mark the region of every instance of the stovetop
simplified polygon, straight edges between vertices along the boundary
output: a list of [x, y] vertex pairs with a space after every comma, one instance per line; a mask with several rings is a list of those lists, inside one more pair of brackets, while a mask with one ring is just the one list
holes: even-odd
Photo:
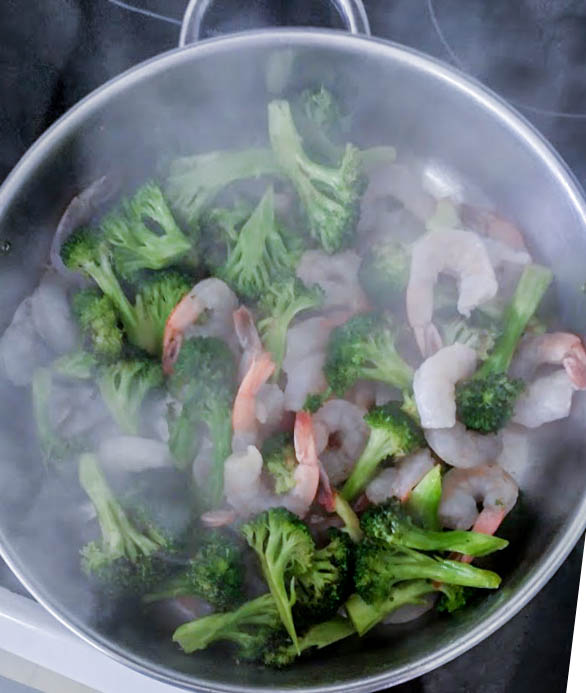
[[[579, 0], [446, 0], [365, 0], [373, 34], [411, 46], [451, 63], [480, 79], [510, 100], [557, 147], [582, 184], [586, 186], [586, 6]], [[24, 3], [20, 0], [3, 0], [0, 10], [0, 182], [37, 137], [64, 111], [106, 80], [133, 65], [177, 44], [179, 22], [187, 0], [128, 0], [144, 9], [167, 16], [169, 22], [130, 12], [108, 0], [45, 0], [41, 3]], [[494, 635], [453, 662], [421, 678], [393, 689], [397, 693], [562, 693], [566, 687], [583, 545], [581, 541], [551, 581], [530, 604]], [[0, 563], [0, 584], [18, 593], [27, 594], [5, 565]], [[269, 5], [274, 0], [258, 0]]]

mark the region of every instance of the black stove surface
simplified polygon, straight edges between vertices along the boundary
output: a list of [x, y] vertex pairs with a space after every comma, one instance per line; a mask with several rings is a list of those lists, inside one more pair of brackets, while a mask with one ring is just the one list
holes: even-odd
[[[586, 6], [579, 0], [489, 0], [365, 0], [373, 34], [409, 45], [451, 63], [481, 80], [510, 100], [559, 150], [582, 184], [586, 185]], [[108, 0], [45, 0], [41, 3], [24, 3], [20, 0], [3, 0], [0, 7], [0, 182], [35, 139], [64, 111], [106, 80], [141, 61], [175, 46], [178, 39], [178, 23], [188, 0], [128, 0], [139, 7], [168, 17], [171, 22], [129, 12]], [[566, 687], [583, 546], [581, 541], [554, 577], [538, 596], [505, 626], [474, 649], [449, 664], [421, 678], [393, 689], [398, 693], [563, 693]], [[27, 594], [5, 565], [0, 562], [0, 584], [16, 592]], [[259, 0], [260, 4], [275, 5], [278, 0]], [[230, 5], [243, 7], [245, 3], [233, 1]]]

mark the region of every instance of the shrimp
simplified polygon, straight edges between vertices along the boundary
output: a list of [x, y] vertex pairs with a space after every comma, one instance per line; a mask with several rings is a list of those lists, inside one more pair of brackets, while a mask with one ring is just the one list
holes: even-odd
[[477, 235], [471, 232], [455, 229], [444, 229], [425, 234], [413, 245], [409, 280], [406, 295], [407, 316], [422, 354], [426, 357], [441, 348], [442, 342], [440, 334], [432, 321], [434, 298], [434, 287], [440, 273], [446, 273], [456, 277], [459, 283], [458, 311], [467, 318], [473, 309], [491, 299], [496, 295], [498, 288], [496, 277], [485, 246]]
[[239, 379], [241, 380], [248, 370], [253, 359], [263, 351], [263, 346], [257, 331], [252, 314], [246, 306], [240, 306], [233, 314], [233, 320], [235, 333], [238, 341], [243, 353], [239, 365]]
[[298, 463], [293, 475], [295, 485], [288, 493], [279, 495], [272, 492], [266, 487], [262, 478], [263, 461], [260, 451], [251, 444], [243, 451], [233, 453], [224, 463], [224, 491], [228, 503], [239, 516], [245, 516], [273, 507], [284, 507], [301, 517], [307, 513], [316, 495], [320, 478], [320, 466], [316, 451], [311, 416], [306, 412], [297, 412], [294, 430], [294, 439], [295, 451]]
[[366, 410], [345, 400], [339, 399], [332, 399], [325, 403], [316, 413], [313, 418], [317, 452], [331, 482], [336, 485], [346, 480], [350, 474], [355, 463], [364, 449], [368, 435], [369, 428], [364, 421]]
[[460, 212], [462, 220], [465, 226], [469, 227], [490, 238], [506, 245], [515, 250], [527, 253], [526, 245], [522, 234], [516, 225], [493, 212], [479, 209], [467, 204], [463, 204], [460, 208]]
[[[216, 278], [208, 278], [196, 284], [178, 303], [168, 317], [164, 330], [162, 365], [165, 373], [170, 374], [177, 359], [183, 341], [186, 336], [210, 336], [223, 337], [230, 340], [233, 336], [233, 320], [232, 315], [238, 304], [238, 300], [230, 288], [222, 281]], [[207, 313], [205, 322], [200, 325], [194, 325], [204, 313]]]
[[365, 494], [369, 501], [376, 504], [381, 503], [392, 497], [399, 498], [402, 502], [406, 501], [413, 489], [434, 466], [434, 461], [428, 449], [424, 449], [400, 460], [397, 464], [382, 471], [366, 486]]
[[484, 435], [467, 429], [460, 422], [456, 422], [454, 426], [450, 428], [425, 429], [424, 433], [428, 444], [438, 457], [448, 464], [460, 468], [468, 468], [495, 461], [501, 452], [503, 445], [501, 437], [497, 434]]
[[522, 341], [509, 370], [513, 376], [522, 378], [527, 381], [531, 380], [542, 365], [559, 366], [564, 368], [536, 377], [528, 386], [516, 402], [515, 410], [512, 421], [529, 428], [536, 428], [546, 423], [568, 417], [570, 413], [574, 391], [586, 389], [586, 352], [580, 337], [569, 333], [558, 332], [528, 337]]
[[261, 388], [267, 381], [275, 370], [275, 364], [268, 352], [263, 351], [253, 358], [249, 368], [241, 382], [234, 401], [232, 416], [232, 422], [234, 435], [232, 444], [235, 451], [240, 450], [256, 440], [258, 436], [258, 424], [256, 408], [256, 399]]
[[296, 274], [307, 285], [318, 284], [325, 293], [324, 308], [330, 308], [335, 307], [350, 311], [351, 314], [369, 309], [369, 304], [358, 280], [358, 272], [361, 262], [361, 257], [352, 251], [345, 251], [330, 255], [320, 250], [309, 250], [304, 253], [297, 267]]
[[415, 402], [421, 421], [422, 427], [426, 429], [440, 429], [454, 427], [456, 420], [455, 386], [458, 381], [471, 376], [476, 369], [477, 357], [475, 350], [463, 344], [457, 343], [441, 349], [435, 354], [424, 361], [416, 371], [413, 380], [413, 386]]
[[[472, 468], [464, 469], [454, 468], [447, 473], [443, 481], [442, 496], [439, 508], [439, 516], [443, 525], [452, 529], [467, 530], [471, 528], [475, 531], [487, 534], [494, 534], [507, 514], [515, 505], [518, 495], [518, 486], [511, 476], [498, 465], [480, 465]], [[482, 511], [478, 512], [477, 503], [482, 503]]]

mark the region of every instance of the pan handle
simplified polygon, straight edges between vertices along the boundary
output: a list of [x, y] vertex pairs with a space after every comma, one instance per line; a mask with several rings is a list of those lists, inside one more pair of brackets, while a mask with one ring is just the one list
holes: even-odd
[[[184, 14], [179, 41], [181, 47], [197, 41], [201, 39], [205, 16], [214, 4], [215, 0], [190, 0]], [[337, 10], [349, 32], [353, 34], [361, 34], [370, 35], [370, 28], [368, 18], [362, 0], [325, 0]]]

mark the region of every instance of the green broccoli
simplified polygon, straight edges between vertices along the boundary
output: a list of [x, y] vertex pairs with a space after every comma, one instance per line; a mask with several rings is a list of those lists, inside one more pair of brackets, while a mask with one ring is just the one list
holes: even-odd
[[328, 532], [329, 542], [324, 548], [315, 551], [310, 570], [298, 577], [295, 584], [296, 601], [293, 607], [293, 617], [296, 624], [318, 623], [334, 616], [353, 590], [352, 580], [354, 545], [348, 534], [332, 527]]
[[241, 549], [229, 535], [218, 531], [212, 531], [201, 541], [195, 553], [185, 568], [157, 587], [155, 591], [143, 597], [143, 602], [149, 603], [181, 596], [193, 595], [206, 601], [217, 611], [226, 611], [234, 608], [243, 602], [244, 565]]
[[140, 531], [130, 520], [108, 485], [94, 455], [84, 453], [79, 460], [79, 479], [82, 487], [88, 495], [96, 510], [101, 532], [100, 540], [87, 543], [81, 550], [81, 562], [83, 571], [97, 582], [104, 591], [111, 596], [141, 596], [168, 575], [171, 565], [170, 556], [175, 550], [175, 546], [169, 542], [165, 534], [152, 529], [147, 534]]
[[57, 358], [51, 365], [51, 370], [60, 377], [84, 380], [92, 377], [98, 364], [97, 360], [93, 354], [80, 349]]
[[75, 294], [73, 298], [73, 311], [83, 333], [87, 339], [97, 357], [106, 361], [113, 361], [119, 358], [122, 350], [123, 342], [123, 334], [119, 324], [118, 316], [114, 305], [109, 297], [93, 289], [84, 289]]
[[235, 365], [233, 356], [229, 348], [222, 340], [215, 338], [198, 337], [185, 342], [180, 352], [172, 374], [168, 380], [168, 389], [183, 405], [180, 413], [176, 416], [172, 411], [169, 417], [170, 435], [169, 447], [180, 467], [184, 468], [191, 464], [201, 443], [204, 427], [213, 445], [213, 459], [208, 478], [199, 480], [198, 487], [202, 504], [212, 506], [221, 500], [223, 489], [223, 465], [231, 450], [231, 412], [235, 386]]
[[201, 216], [205, 208], [217, 195], [224, 188], [235, 181], [266, 176], [279, 175], [280, 171], [271, 149], [246, 149], [239, 151], [218, 151], [180, 158], [172, 163], [166, 185], [166, 193], [174, 209], [190, 228], [197, 228]]
[[456, 343], [461, 343], [475, 350], [480, 360], [486, 360], [494, 347], [500, 332], [496, 325], [484, 326], [479, 326], [471, 324], [460, 317], [454, 319], [447, 323], [440, 326], [443, 341], [446, 346]]
[[441, 466], [436, 463], [431, 470], [423, 477], [410, 493], [406, 503], [406, 509], [415, 522], [424, 528], [435, 531], [439, 530], [441, 527], [438, 514], [442, 493], [442, 485]]
[[405, 244], [398, 241], [386, 240], [371, 244], [363, 257], [358, 274], [359, 282], [372, 303], [380, 308], [384, 308], [404, 300], [405, 292], [409, 279], [411, 259], [410, 248]]
[[324, 296], [323, 292], [317, 285], [309, 289], [298, 279], [292, 277], [270, 283], [266, 288], [260, 301], [259, 306], [262, 317], [258, 324], [258, 330], [265, 348], [271, 353], [276, 366], [273, 379], [277, 381], [286, 349], [287, 331], [290, 324], [297, 315], [306, 310], [315, 310], [321, 307]]
[[121, 207], [102, 220], [101, 227], [106, 239], [114, 248], [113, 254], [116, 268], [124, 278], [132, 278], [142, 269], [158, 270], [167, 267], [189, 252], [193, 253], [192, 243], [179, 228], [165, 200], [161, 189], [151, 181], [142, 186], [129, 201], [122, 202]]
[[139, 428], [139, 416], [140, 408], [148, 392], [152, 389], [163, 385], [163, 374], [160, 364], [143, 358], [137, 358], [117, 362], [103, 366], [99, 369], [97, 381], [102, 396], [113, 418], [123, 431], [131, 435], [137, 435]]
[[162, 349], [163, 336], [166, 322], [171, 312], [177, 304], [191, 288], [192, 283], [184, 274], [171, 270], [164, 270], [143, 281], [136, 295], [134, 306], [134, 322], [127, 327], [129, 340], [135, 345], [154, 356], [160, 356]]
[[274, 100], [268, 106], [269, 134], [273, 151], [281, 169], [291, 180], [299, 196], [308, 219], [310, 233], [328, 253], [334, 253], [349, 243], [353, 235], [365, 179], [362, 170], [360, 151], [348, 143], [338, 166], [330, 167], [312, 161], [303, 150], [300, 137], [294, 124], [289, 103], [283, 100]]
[[224, 280], [239, 294], [249, 298], [254, 298], [264, 293], [277, 275], [292, 273], [300, 257], [299, 248], [292, 248], [277, 221], [275, 215], [273, 186], [269, 186], [255, 210], [241, 228], [235, 241], [229, 245], [227, 258], [223, 264], [215, 268], [215, 274]]
[[459, 586], [435, 582], [428, 580], [419, 579], [405, 581], [395, 585], [389, 589], [385, 598], [374, 603], [368, 603], [356, 593], [352, 594], [345, 604], [345, 608], [352, 624], [357, 633], [361, 636], [384, 619], [387, 615], [408, 604], [423, 604], [427, 595], [439, 592], [441, 595], [440, 604], [445, 611], [452, 612], [464, 606], [463, 588]]
[[295, 647], [299, 653], [297, 636], [292, 614], [292, 608], [296, 599], [296, 579], [311, 569], [315, 545], [306, 525], [295, 515], [283, 508], [274, 508], [261, 513], [243, 525], [241, 530], [248, 543], [258, 556], [263, 574], [277, 607], [280, 618]]
[[389, 320], [377, 312], [357, 314], [331, 332], [328, 343], [324, 373], [329, 385], [334, 393], [341, 397], [360, 379], [380, 381], [403, 390], [410, 389], [414, 371], [401, 357], [397, 351], [394, 342], [395, 337]]
[[427, 579], [443, 583], [487, 589], [497, 589], [501, 581], [500, 577], [494, 572], [478, 568], [467, 563], [449, 559], [433, 557], [412, 549], [396, 546], [389, 547], [366, 541], [357, 546], [356, 565], [354, 580], [356, 592], [367, 602], [374, 603], [387, 599], [391, 587], [396, 583], [408, 580]]
[[[336, 616], [330, 620], [314, 625], [299, 638], [299, 649], [302, 653], [314, 649], [319, 650], [354, 634], [355, 630], [351, 622], [347, 619], [340, 616]], [[274, 668], [282, 668], [288, 666], [294, 662], [298, 655], [297, 650], [287, 635], [282, 631], [279, 631], [262, 644], [261, 654], [263, 665]]]
[[246, 659], [256, 659], [267, 641], [270, 633], [277, 631], [279, 627], [279, 612], [271, 593], [267, 593], [246, 602], [234, 611], [215, 613], [181, 625], [174, 633], [173, 639], [182, 649], [187, 654], [204, 649], [215, 643], [224, 641], [233, 643], [237, 646], [239, 653]]
[[505, 313], [503, 331], [491, 353], [471, 379], [458, 384], [456, 391], [456, 401], [458, 418], [467, 428], [484, 433], [493, 433], [504, 427], [512, 415], [515, 402], [524, 387], [523, 380], [510, 378], [507, 372], [516, 347], [530, 319], [536, 310], [552, 279], [552, 273], [548, 268], [533, 264], [525, 267], [517, 286], [515, 293]]
[[374, 475], [379, 464], [389, 456], [399, 458], [410, 454], [425, 444], [423, 434], [415, 422], [401, 410], [401, 405], [397, 402], [389, 402], [383, 405], [373, 407], [364, 418], [370, 429], [369, 436], [366, 446], [355, 465], [351, 474], [343, 486], [342, 495], [346, 500], [351, 501], [362, 491]]
[[298, 465], [296, 458], [292, 433], [288, 432], [279, 432], [267, 438], [263, 444], [262, 451], [263, 460], [267, 471], [272, 478], [274, 483], [274, 489], [277, 494], [282, 494], [286, 493], [295, 487], [296, 483], [294, 473]]
[[130, 332], [135, 323], [135, 317], [133, 308], [121, 287], [112, 267], [112, 255], [110, 246], [106, 243], [102, 234], [85, 229], [80, 229], [71, 235], [61, 248], [61, 257], [66, 267], [72, 271], [79, 272], [95, 281], [104, 294], [109, 298], [116, 310], [125, 329]]
[[508, 545], [508, 541], [490, 535], [469, 531], [433, 531], [418, 527], [405, 512], [397, 499], [390, 499], [384, 503], [368, 508], [361, 517], [361, 527], [366, 538], [371, 541], [391, 546], [397, 546], [426, 551], [445, 551], [456, 552], [473, 556], [483, 556], [504, 548]]

